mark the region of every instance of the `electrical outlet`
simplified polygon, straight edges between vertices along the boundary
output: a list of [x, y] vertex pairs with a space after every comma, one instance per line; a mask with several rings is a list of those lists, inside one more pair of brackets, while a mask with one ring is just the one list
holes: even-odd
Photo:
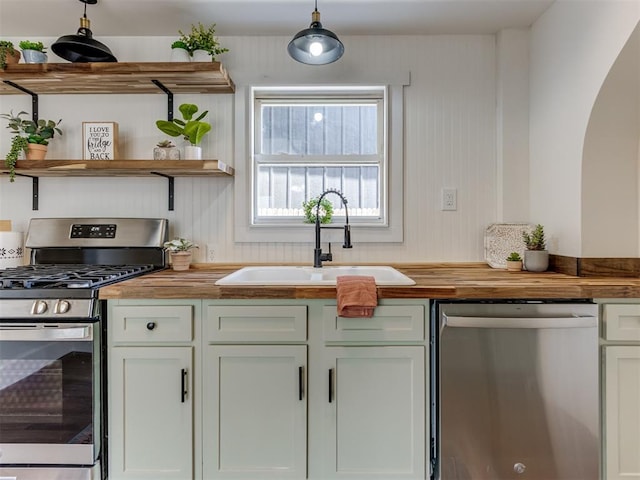
[[442, 198], [441, 211], [457, 211], [457, 190], [454, 188], [442, 188]]
[[207, 263], [212, 263], [216, 262], [216, 258], [217, 246], [216, 244], [207, 244], [206, 249], [207, 259], [206, 257]]

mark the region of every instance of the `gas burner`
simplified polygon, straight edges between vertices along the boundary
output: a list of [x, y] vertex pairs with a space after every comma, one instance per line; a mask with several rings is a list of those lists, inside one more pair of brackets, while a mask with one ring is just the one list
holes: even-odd
[[30, 265], [11, 268], [0, 271], [0, 289], [38, 289], [97, 288], [113, 282], [127, 279], [155, 269], [154, 265], [76, 265], [55, 264], [51, 265]]

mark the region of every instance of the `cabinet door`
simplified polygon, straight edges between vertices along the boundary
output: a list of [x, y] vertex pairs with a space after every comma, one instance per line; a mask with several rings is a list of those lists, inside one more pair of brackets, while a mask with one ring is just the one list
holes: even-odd
[[109, 381], [109, 453], [110, 463], [109, 480], [125, 479], [184, 480], [193, 479], [192, 368], [192, 347], [115, 347], [110, 350]]
[[426, 436], [425, 411], [425, 354], [423, 346], [391, 346], [387, 347], [326, 347], [325, 438], [323, 479], [339, 478], [360, 479], [424, 479], [426, 474], [425, 466]]
[[307, 357], [306, 346], [215, 346], [208, 346], [205, 353], [204, 380], [205, 393], [203, 418], [204, 422], [203, 445], [204, 479], [220, 479], [253, 478], [306, 479], [306, 459], [307, 431], [306, 371]]
[[621, 480], [640, 479], [640, 346], [609, 346], [605, 350], [605, 444], [606, 480]]

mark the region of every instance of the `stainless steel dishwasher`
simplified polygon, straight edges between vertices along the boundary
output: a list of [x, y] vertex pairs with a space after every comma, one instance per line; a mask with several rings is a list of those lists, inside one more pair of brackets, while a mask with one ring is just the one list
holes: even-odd
[[548, 303], [443, 303], [435, 302], [432, 317], [432, 402], [433, 450], [435, 479], [443, 480], [595, 480], [599, 479], [599, 387], [597, 305], [588, 302]]

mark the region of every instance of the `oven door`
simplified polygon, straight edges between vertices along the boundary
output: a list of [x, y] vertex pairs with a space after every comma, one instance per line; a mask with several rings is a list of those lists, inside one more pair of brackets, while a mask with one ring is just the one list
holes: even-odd
[[92, 465], [96, 463], [100, 445], [100, 334], [99, 323], [88, 321], [81, 323], [44, 323], [38, 324], [15, 321], [0, 322], [0, 465]]

